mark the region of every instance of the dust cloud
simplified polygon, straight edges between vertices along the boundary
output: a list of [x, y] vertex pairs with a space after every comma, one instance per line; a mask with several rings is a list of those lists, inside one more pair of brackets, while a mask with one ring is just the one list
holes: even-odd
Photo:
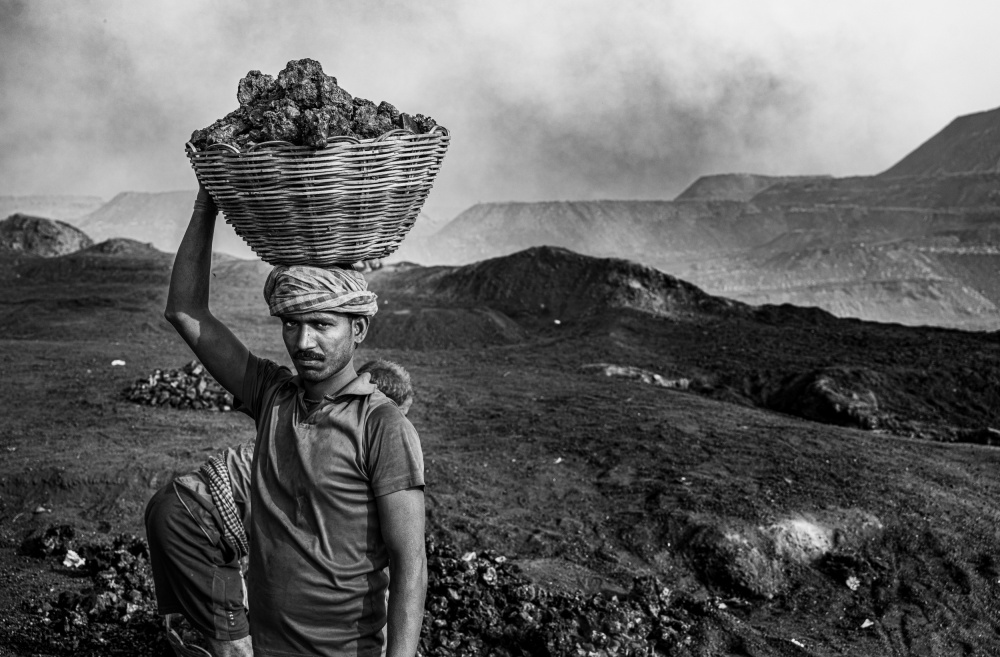
[[[953, 116], [992, 107], [986, 96], [955, 93], [950, 105], [913, 87], [915, 79], [946, 75], [908, 41], [955, 27], [944, 17], [906, 10], [907, 3], [849, 1], [824, 9], [781, 0], [747, 3], [736, 0], [653, 2], [481, 0], [295, 2], [222, 0], [132, 3], [124, 0], [40, 3], [0, 0], [0, 194], [90, 194], [109, 198], [118, 192], [193, 189], [195, 182], [182, 148], [192, 132], [235, 108], [236, 83], [251, 68], [276, 74], [288, 60], [311, 56], [355, 96], [392, 102], [406, 112], [429, 114], [453, 131], [452, 147], [426, 209], [429, 214], [452, 216], [477, 201], [617, 198], [672, 198], [699, 175], [723, 172], [869, 174], [887, 167]], [[963, 46], [972, 57], [980, 40], [990, 43], [983, 28], [967, 27]], [[966, 52], [938, 40], [937, 60]], [[968, 0], [969, 11], [988, 12], [987, 4]], [[964, 78], [951, 70], [948, 84], [959, 85]], [[914, 111], [914, 93], [926, 103]]]

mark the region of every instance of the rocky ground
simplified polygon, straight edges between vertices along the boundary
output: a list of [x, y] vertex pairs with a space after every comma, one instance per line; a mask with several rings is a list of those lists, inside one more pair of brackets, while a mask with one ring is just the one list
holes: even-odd
[[[995, 652], [1000, 584], [997, 500], [1000, 457], [989, 429], [998, 427], [998, 335], [868, 324], [785, 307], [758, 309], [706, 300], [684, 286], [620, 265], [538, 252], [499, 266], [524, 278], [385, 268], [371, 277], [382, 298], [381, 324], [358, 358], [386, 356], [406, 365], [418, 395], [411, 416], [425, 449], [431, 572], [422, 654], [574, 655], [582, 654], [747, 655], [986, 655]], [[159, 318], [166, 273], [160, 259], [129, 258], [118, 279], [105, 254], [97, 261], [10, 264], [3, 272], [32, 271], [34, 284], [3, 286], [0, 352], [0, 580], [0, 655], [168, 654], [152, 613], [143, 560], [141, 509], [162, 483], [251, 434], [249, 420], [231, 412], [134, 403], [124, 393], [138, 381], [186, 366], [191, 354]], [[220, 313], [257, 354], [282, 359], [276, 324], [262, 318], [258, 271], [221, 263], [215, 289]], [[572, 282], [574, 295], [594, 294], [591, 304], [528, 308], [531, 293]], [[607, 371], [644, 371], [687, 386], [656, 385], [657, 378], [607, 376]], [[77, 567], [65, 557], [69, 548], [86, 561]], [[100, 263], [99, 282], [85, 278]], [[417, 293], [437, 281], [436, 295]], [[592, 287], [579, 287], [584, 270]]]

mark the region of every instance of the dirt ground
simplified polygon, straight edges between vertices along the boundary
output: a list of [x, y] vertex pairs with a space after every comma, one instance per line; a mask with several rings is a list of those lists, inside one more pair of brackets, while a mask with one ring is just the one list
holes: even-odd
[[[984, 655], [1000, 653], [999, 451], [990, 445], [950, 442], [964, 433], [998, 426], [998, 336], [834, 320], [822, 312], [780, 308], [653, 315], [612, 306], [559, 319], [544, 311], [520, 314], [455, 294], [418, 299], [388, 271], [371, 277], [382, 298], [381, 328], [358, 354], [359, 362], [381, 355], [402, 363], [410, 371], [418, 394], [410, 417], [420, 434], [425, 454], [429, 532], [467, 551], [495, 550], [548, 590], [624, 595], [636, 575], [656, 575], [671, 592], [710, 605], [715, 615], [686, 648], [663, 654], [802, 655]], [[39, 263], [5, 263], [0, 328], [0, 582], [0, 655], [15, 655], [17, 630], [31, 621], [32, 604], [84, 583], [57, 563], [18, 554], [23, 538], [52, 524], [70, 523], [85, 537], [142, 532], [141, 511], [148, 497], [175, 474], [196, 468], [212, 453], [252, 435], [251, 421], [239, 414], [145, 407], [121, 399], [122, 389], [157, 368], [176, 368], [192, 359], [189, 351], [160, 318], [168, 261], [141, 258], [124, 267], [111, 260], [61, 261], [52, 272], [15, 285], [17, 272]], [[874, 432], [815, 422], [770, 410], [766, 405], [785, 380], [805, 372], [834, 367], [871, 374], [859, 379], [879, 396], [879, 425]], [[284, 361], [275, 321], [264, 318], [258, 269], [221, 269], [216, 294], [221, 314], [256, 353]], [[689, 389], [671, 389], [596, 373], [581, 366], [596, 363], [630, 365], [691, 382]]]

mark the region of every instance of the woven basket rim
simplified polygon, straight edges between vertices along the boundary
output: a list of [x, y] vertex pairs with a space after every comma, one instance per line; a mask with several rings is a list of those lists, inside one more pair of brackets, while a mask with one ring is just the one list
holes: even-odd
[[364, 139], [348, 135], [335, 136], [328, 139], [327, 145], [321, 149], [303, 145], [296, 145], [287, 141], [270, 141], [258, 143], [245, 150], [241, 150], [229, 144], [219, 143], [210, 145], [199, 151], [190, 140], [186, 143], [185, 148], [190, 154], [206, 153], [212, 151], [221, 151], [238, 155], [259, 152], [269, 148], [279, 148], [283, 150], [293, 150], [319, 152], [347, 144], [353, 145], [360, 144], [373, 144], [387, 141], [393, 138], [405, 136], [431, 136], [439, 134], [446, 137], [450, 136], [450, 131], [442, 125], [435, 125], [431, 130], [425, 133], [416, 133], [409, 129], [395, 129], [388, 131], [377, 137]]

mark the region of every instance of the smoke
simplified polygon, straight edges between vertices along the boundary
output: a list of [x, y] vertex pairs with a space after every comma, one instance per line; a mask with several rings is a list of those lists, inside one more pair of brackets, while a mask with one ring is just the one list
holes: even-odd
[[[426, 210], [450, 217], [476, 201], [615, 198], [671, 198], [700, 175], [723, 172], [870, 174], [887, 167], [956, 115], [992, 107], [982, 67], [993, 67], [990, 4], [969, 0], [930, 11], [899, 0], [846, 0], [826, 6], [789, 0], [642, 1], [570, 0], [430, 0], [422, 3], [364, 0], [280, 2], [275, 0], [38, 2], [0, 0], [0, 194], [91, 194], [109, 197], [120, 191], [161, 191], [196, 187], [182, 147], [192, 132], [235, 108], [236, 82], [252, 68], [275, 74], [291, 59], [314, 57], [353, 95], [391, 102], [406, 112], [429, 114], [453, 131], [452, 146]], [[953, 61], [981, 54], [975, 86]], [[920, 83], [948, 92], [929, 94]]]

